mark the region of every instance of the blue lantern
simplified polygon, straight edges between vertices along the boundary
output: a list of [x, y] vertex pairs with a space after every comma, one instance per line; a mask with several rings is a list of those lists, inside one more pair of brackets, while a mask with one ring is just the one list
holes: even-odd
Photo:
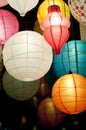
[[81, 40], [74, 40], [67, 42], [62, 48], [60, 53], [59, 55], [55, 55], [54, 57], [53, 64], [54, 70], [56, 74], [57, 77], [60, 77], [66, 74], [71, 73], [75, 73], [80, 74], [86, 77], [86, 42]]

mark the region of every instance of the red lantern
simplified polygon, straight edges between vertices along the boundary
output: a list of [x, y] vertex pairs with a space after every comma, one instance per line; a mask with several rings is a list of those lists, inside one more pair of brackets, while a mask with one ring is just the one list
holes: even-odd
[[40, 84], [39, 89], [36, 95], [38, 96], [36, 97], [42, 98], [42, 99], [46, 97], [50, 96], [50, 89], [48, 85], [45, 80], [45, 77], [41, 77], [43, 78], [40, 78]]
[[52, 98], [44, 98], [46, 99], [42, 100], [38, 107], [38, 117], [40, 125], [50, 126], [54, 126], [58, 125], [64, 121], [66, 114], [62, 112], [58, 109], [56, 107], [53, 103]]
[[15, 15], [10, 12], [6, 10], [0, 10], [0, 44], [5, 44], [6, 41], [14, 34], [19, 31], [19, 24], [17, 19]]
[[84, 111], [85, 109], [86, 111], [86, 78], [78, 74], [69, 74], [65, 75], [58, 79], [55, 83], [52, 89], [52, 98], [55, 105], [56, 106], [63, 112], [70, 114], [77, 114]]
[[70, 23], [69, 19], [68, 19], [65, 17], [60, 13], [60, 9], [59, 6], [55, 5], [51, 5], [53, 6], [49, 6], [48, 11], [49, 14], [48, 15], [45, 20], [44, 19], [40, 25], [41, 29], [45, 32], [43, 33], [45, 40], [46, 38], [46, 40], [52, 47], [55, 51], [56, 54], [59, 54], [62, 47], [66, 42], [68, 40], [69, 36], [69, 32], [68, 28], [70, 27]]

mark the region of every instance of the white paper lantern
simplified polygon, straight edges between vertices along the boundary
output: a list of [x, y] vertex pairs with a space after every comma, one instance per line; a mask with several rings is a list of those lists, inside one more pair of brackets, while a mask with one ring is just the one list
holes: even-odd
[[68, 3], [71, 13], [76, 20], [81, 23], [85, 25], [86, 25], [86, 0], [68, 0]]
[[2, 7], [8, 4], [7, 0], [0, 0], [0, 7]]
[[39, 88], [40, 81], [38, 80], [28, 82], [24, 82], [16, 79], [11, 76], [6, 70], [2, 78], [3, 88], [7, 95], [16, 100], [23, 101], [21, 100], [25, 101], [23, 100], [28, 100], [29, 99], [35, 95]]
[[32, 31], [21, 31], [15, 34], [11, 37], [9, 39], [6, 43], [3, 49], [3, 59], [4, 65], [7, 71], [15, 78], [22, 81], [33, 81], [39, 79], [47, 73], [51, 66], [53, 57], [52, 49], [48, 43], [47, 43], [42, 35], [36, 32]]
[[9, 5], [14, 9], [19, 12], [20, 16], [25, 16], [26, 13], [32, 9], [38, 4], [39, 0], [7, 0]]

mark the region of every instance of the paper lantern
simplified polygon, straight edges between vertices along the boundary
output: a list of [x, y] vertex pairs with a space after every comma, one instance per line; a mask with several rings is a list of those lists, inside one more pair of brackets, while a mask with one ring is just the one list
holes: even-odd
[[38, 4], [39, 0], [7, 0], [9, 4], [11, 7], [19, 12], [20, 16], [25, 16], [26, 13], [32, 9]]
[[31, 81], [39, 79], [45, 75], [50, 68], [50, 65], [51, 67], [53, 57], [52, 48], [47, 44], [42, 35], [36, 32], [32, 31], [20, 31], [11, 37], [6, 43], [3, 50], [3, 59], [4, 65], [7, 71], [15, 78], [19, 80], [26, 81]]
[[45, 99], [41, 101], [38, 107], [38, 119], [41, 125], [49, 126], [53, 126], [51, 127], [59, 125], [60, 124], [64, 121], [66, 114], [62, 112], [57, 108], [56, 107], [53, 102], [52, 99], [53, 98], [45, 98]]
[[5, 44], [6, 41], [13, 35], [17, 32], [19, 31], [19, 23], [15, 15], [12, 13], [6, 10], [1, 9], [0, 12], [0, 44]]
[[68, 40], [69, 36], [69, 32], [68, 28], [70, 27], [70, 22], [67, 18], [62, 15], [61, 15], [59, 6], [55, 5], [51, 5], [53, 6], [49, 6], [48, 10], [49, 14], [48, 15], [45, 19], [45, 20], [42, 21], [40, 25], [41, 29], [45, 30], [44, 31], [43, 35], [47, 42], [51, 45], [54, 50], [56, 54], [59, 54], [62, 47], [66, 42]]
[[84, 111], [86, 108], [86, 78], [78, 74], [72, 73], [74, 74], [68, 74], [61, 77], [54, 83], [52, 90], [52, 98], [55, 105], [55, 106], [63, 112], [69, 114], [77, 114]]
[[39, 90], [37, 92], [36, 96], [43, 99], [44, 98], [50, 96], [50, 89], [47, 83], [46, 82], [45, 77], [43, 77], [40, 79], [40, 83]]
[[48, 26], [57, 25], [65, 26], [65, 27], [69, 28], [71, 23], [70, 24], [70, 20], [66, 18], [66, 17], [62, 15], [60, 11], [60, 7], [57, 5], [52, 5], [48, 7], [48, 14], [44, 20], [40, 23], [40, 27], [42, 30], [46, 30], [44, 29], [48, 27]]
[[86, 1], [84, 0], [68, 0], [68, 3], [71, 13], [76, 20], [81, 23], [86, 25]]
[[6, 6], [8, 4], [7, 0], [0, 0], [0, 7]]
[[40, 84], [39, 80], [32, 81], [26, 82], [21, 81], [14, 78], [6, 71], [3, 76], [2, 78], [3, 88], [7, 95], [14, 99], [14, 100], [23, 101], [27, 100], [31, 98], [35, 95], [39, 88], [39, 82]]
[[81, 75], [86, 77], [86, 70], [85, 72], [86, 68], [86, 59], [85, 61], [86, 57], [86, 42], [81, 40], [74, 40], [67, 42], [63, 47], [61, 50], [60, 54], [58, 55], [56, 55], [54, 56], [53, 65], [55, 73], [57, 76], [58, 77], [60, 77], [64, 75], [69, 73], [70, 72], [74, 73], [81, 74]]
[[70, 10], [67, 4], [62, 0], [44, 0], [40, 5], [38, 8], [37, 15], [38, 22], [40, 23], [45, 19], [48, 14], [48, 7], [52, 5], [58, 5], [60, 8], [61, 12], [66, 18], [70, 19]]
[[43, 32], [41, 28], [40, 27], [38, 20], [36, 20], [34, 26], [33, 30], [36, 32], [41, 33], [39, 34], [43, 34]]

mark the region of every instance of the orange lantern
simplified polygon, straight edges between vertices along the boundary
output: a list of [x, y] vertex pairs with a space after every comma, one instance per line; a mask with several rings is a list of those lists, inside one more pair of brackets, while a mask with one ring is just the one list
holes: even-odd
[[49, 13], [45, 20], [42, 21], [40, 25], [41, 29], [45, 32], [43, 33], [44, 37], [49, 44], [51, 45], [54, 50], [56, 54], [59, 54], [62, 47], [66, 42], [68, 40], [69, 36], [69, 32], [68, 28], [70, 27], [70, 20], [65, 17], [60, 13], [60, 9], [59, 6], [55, 5], [51, 5], [53, 6], [49, 6], [48, 9], [48, 13]]
[[60, 124], [64, 121], [66, 114], [62, 112], [58, 109], [56, 107], [53, 103], [52, 98], [44, 98], [46, 99], [42, 100], [38, 107], [38, 115], [39, 123], [44, 126], [55, 126]]
[[70, 114], [77, 114], [84, 111], [85, 109], [86, 111], [86, 81], [85, 77], [82, 76], [78, 74], [74, 74], [74, 73], [72, 74], [68, 74], [63, 76], [56, 81], [52, 89], [52, 98], [55, 105], [56, 106], [63, 112]]

